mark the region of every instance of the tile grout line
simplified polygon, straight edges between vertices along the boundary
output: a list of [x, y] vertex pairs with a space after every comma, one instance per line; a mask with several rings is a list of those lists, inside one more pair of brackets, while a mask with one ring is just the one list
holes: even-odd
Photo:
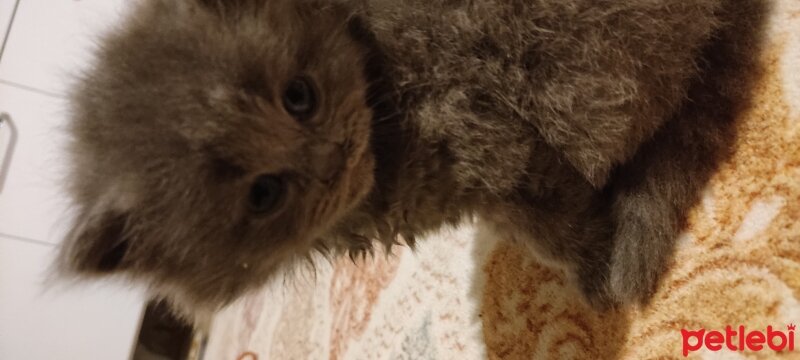
[[5, 85], [27, 91], [33, 92], [42, 95], [61, 99], [65, 98], [65, 96], [55, 93], [43, 90], [29, 86], [10, 81], [6, 80], [0, 79], [0, 84]]
[[0, 62], [5, 50], [6, 45], [10, 36], [12, 27], [14, 22], [19, 5], [21, 0], [16, 0], [9, 21], [9, 23], [6, 29], [6, 33], [2, 41], [2, 45], [0, 45]]
[[55, 247], [55, 245], [44, 241], [36, 240], [18, 236], [8, 234], [4, 233], [0, 233], [0, 241], [3, 237], [8, 240], [21, 242], [30, 244], [34, 245], [45, 246], [51, 248]]
[[[0, 46], [0, 63], [1, 63], [9, 39], [11, 35], [13, 26], [16, 18], [21, 0], [16, 0], [13, 8], [11, 14], [5, 35]], [[21, 84], [1, 79], [0, 80], [0, 84], [2, 84], [37, 93], [43, 95], [52, 97], [63, 98], [63, 96], [59, 94], [50, 92]]]

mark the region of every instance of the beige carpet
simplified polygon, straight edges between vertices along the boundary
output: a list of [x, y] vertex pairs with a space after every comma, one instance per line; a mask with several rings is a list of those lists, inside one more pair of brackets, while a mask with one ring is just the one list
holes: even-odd
[[[650, 307], [598, 316], [579, 302], [579, 295], [565, 284], [563, 274], [538, 266], [522, 249], [480, 231], [480, 226], [468, 224], [425, 239], [416, 254], [397, 247], [395, 257], [379, 257], [355, 265], [346, 260], [330, 264], [319, 263], [315, 275], [301, 274], [299, 280], [276, 284], [230, 307], [216, 318], [210, 336], [206, 359], [432, 359], [631, 358], [683, 358], [681, 329], [725, 330], [726, 325], [764, 331], [768, 325], [785, 332], [789, 323], [800, 324], [800, 0], [778, 0], [769, 21], [767, 50], [763, 56], [764, 76], [757, 81], [753, 106], [740, 111], [734, 155], [724, 163], [706, 188], [703, 199], [689, 214], [689, 229], [679, 242], [670, 271]], [[796, 335], [797, 350], [778, 353], [768, 348], [757, 352], [712, 351], [707, 348], [690, 353], [690, 357], [731, 359], [784, 357], [800, 359], [800, 335]]]

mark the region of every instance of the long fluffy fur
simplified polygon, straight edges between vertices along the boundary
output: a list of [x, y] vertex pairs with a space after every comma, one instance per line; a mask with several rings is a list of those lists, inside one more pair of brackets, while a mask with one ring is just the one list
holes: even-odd
[[[315, 251], [331, 254], [370, 252], [374, 238], [390, 248], [402, 236], [409, 245], [425, 233], [475, 214], [529, 247], [543, 260], [568, 268], [591, 303], [599, 307], [646, 300], [656, 286], [685, 212], [701, 187], [729, 136], [725, 122], [744, 85], [716, 79], [752, 65], [743, 54], [756, 48], [760, 1], [698, 0], [597, 1], [593, 0], [365, 1], [252, 1], [148, 0], [119, 32], [105, 40], [97, 65], [75, 93], [73, 195], [83, 216], [62, 251], [62, 267], [86, 275], [121, 274], [150, 284], [156, 294], [171, 299], [185, 312], [215, 308], [266, 282], [274, 272]], [[325, 162], [324, 154], [308, 153], [307, 144], [336, 138], [347, 157], [335, 185], [298, 182], [293, 202], [273, 218], [261, 219], [241, 211], [242, 197], [254, 175], [289, 167], [300, 177], [308, 175], [291, 161]], [[298, 72], [310, 73], [320, 84], [326, 107], [320, 118], [300, 126], [282, 118], [275, 96], [284, 78]], [[718, 104], [704, 109], [694, 105], [705, 102]]]

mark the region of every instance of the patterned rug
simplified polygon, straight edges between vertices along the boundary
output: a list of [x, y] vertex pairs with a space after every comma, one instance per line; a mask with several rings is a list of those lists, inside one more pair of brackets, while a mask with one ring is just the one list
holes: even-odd
[[[689, 212], [688, 229], [680, 238], [670, 270], [651, 304], [645, 308], [597, 315], [580, 302], [579, 294], [565, 283], [564, 274], [538, 265], [524, 250], [485, 231], [479, 224], [467, 223], [422, 240], [417, 252], [397, 247], [394, 254], [352, 263], [349, 259], [330, 263], [319, 262], [315, 271], [301, 272], [285, 283], [274, 284], [223, 311], [213, 322], [205, 359], [412, 359], [665, 358], [691, 357], [709, 359], [800, 358], [800, 337], [787, 327], [800, 322], [800, 0], [776, 0], [768, 22], [766, 50], [760, 60], [765, 70], [755, 84], [753, 104], [738, 114], [734, 153], [721, 166], [704, 190], [702, 201]], [[781, 343], [775, 332], [780, 330], [791, 342], [779, 353], [761, 342]], [[735, 331], [742, 326], [750, 335], [720, 340], [717, 335], [727, 336], [726, 325]]]

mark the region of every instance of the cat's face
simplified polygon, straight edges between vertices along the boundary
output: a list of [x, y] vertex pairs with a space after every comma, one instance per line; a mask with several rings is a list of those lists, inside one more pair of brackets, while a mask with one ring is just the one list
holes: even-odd
[[372, 188], [374, 160], [369, 148], [371, 111], [366, 104], [362, 48], [347, 34], [347, 13], [340, 8], [294, 0], [232, 1], [186, 0], [147, 0], [120, 30], [103, 41], [96, 65], [76, 89], [74, 100], [71, 187], [79, 217], [62, 250], [60, 261], [63, 268], [88, 276], [121, 275], [149, 286], [155, 293], [189, 310], [214, 308], [265, 282], [277, 269], [309, 253], [314, 241], [364, 198]]

